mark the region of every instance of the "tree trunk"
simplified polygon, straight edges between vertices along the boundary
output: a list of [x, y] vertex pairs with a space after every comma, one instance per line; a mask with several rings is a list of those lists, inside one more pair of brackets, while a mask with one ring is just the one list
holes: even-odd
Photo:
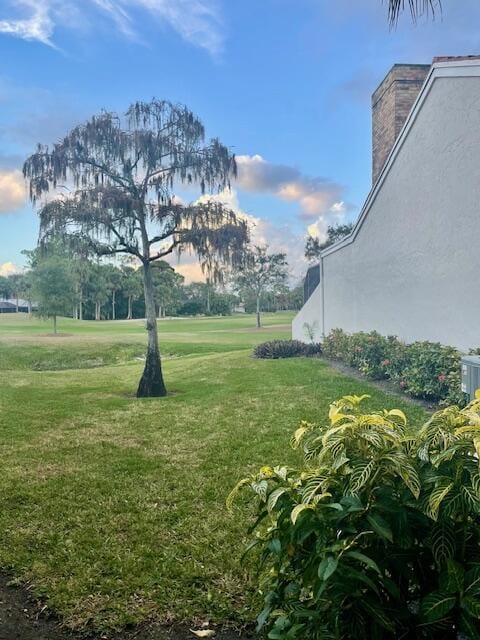
[[257, 328], [261, 328], [260, 311], [260, 295], [257, 295], [256, 300], [256, 324]]
[[112, 294], [112, 320], [116, 320], [116, 293], [113, 289]]
[[159, 304], [158, 311], [158, 319], [161, 319], [163, 316], [162, 310], [162, 306], [160, 305]]
[[143, 273], [144, 277], [144, 289], [146, 316], [146, 325], [148, 336], [148, 344], [144, 371], [138, 387], [137, 394], [137, 398], [150, 397], [162, 397], [167, 395], [167, 391], [164, 383], [162, 371], [158, 338], [156, 310], [150, 262], [147, 259], [144, 263]]
[[19, 311], [19, 299], [17, 294], [16, 299], [16, 313], [20, 312]]
[[80, 298], [79, 303], [79, 320], [83, 320], [83, 302], [82, 298]]
[[128, 308], [127, 319], [130, 320], [132, 319], [132, 296], [129, 296], [128, 299]]
[[28, 304], [28, 313], [30, 317], [32, 314], [32, 303], [29, 299]]
[[100, 320], [101, 316], [101, 306], [99, 302], [96, 302], [95, 305], [95, 320], [98, 321]]
[[53, 317], [53, 330], [55, 336], [57, 333], [57, 317], [55, 314]]

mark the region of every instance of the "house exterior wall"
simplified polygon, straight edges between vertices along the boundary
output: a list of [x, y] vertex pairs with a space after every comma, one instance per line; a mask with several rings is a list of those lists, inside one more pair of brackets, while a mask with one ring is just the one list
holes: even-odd
[[[408, 125], [408, 131], [403, 134], [379, 184], [371, 196], [351, 237], [323, 254], [323, 280], [313, 298], [317, 306], [300, 311], [312, 321], [317, 318], [325, 335], [337, 326], [349, 332], [376, 330], [385, 335], [394, 334], [407, 341], [424, 340], [437, 341], [464, 349], [480, 346], [480, 302], [479, 289], [480, 259], [480, 67], [466, 68], [464, 76], [460, 67], [455, 76], [442, 77], [442, 71], [431, 81], [429, 89]], [[301, 340], [298, 320], [293, 323], [293, 336]]]
[[303, 342], [309, 342], [309, 338], [306, 325], [310, 326], [314, 334], [314, 342], [320, 342], [322, 338], [322, 320], [322, 289], [319, 284], [315, 289], [294, 319], [292, 325], [292, 337]]

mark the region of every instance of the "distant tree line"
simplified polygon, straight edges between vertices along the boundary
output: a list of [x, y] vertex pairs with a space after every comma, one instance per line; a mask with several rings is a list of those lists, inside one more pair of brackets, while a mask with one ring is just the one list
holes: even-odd
[[[0, 278], [0, 299], [10, 299], [18, 306], [20, 300], [26, 300], [30, 313], [33, 307], [42, 315], [53, 319], [55, 329], [57, 316], [67, 316], [79, 320], [108, 320], [145, 318], [145, 309], [142, 267], [128, 259], [102, 260], [95, 256], [65, 245], [60, 239], [40, 248], [25, 252], [29, 268], [24, 272]], [[164, 260], [156, 261], [151, 267], [156, 316], [230, 315], [236, 310], [244, 310], [248, 313], [299, 309], [303, 303], [301, 286], [291, 288], [287, 281], [287, 266], [284, 254], [267, 254], [267, 247], [252, 249], [250, 267], [238, 272], [231, 272], [222, 285], [209, 280], [186, 284], [183, 276]]]

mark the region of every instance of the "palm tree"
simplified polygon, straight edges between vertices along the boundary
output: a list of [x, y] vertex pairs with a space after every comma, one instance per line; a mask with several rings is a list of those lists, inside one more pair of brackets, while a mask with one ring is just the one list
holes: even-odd
[[399, 16], [406, 8], [410, 10], [411, 15], [414, 20], [421, 15], [430, 13], [434, 15], [436, 11], [441, 11], [441, 0], [388, 0], [388, 10], [390, 25], [395, 26], [398, 20]]

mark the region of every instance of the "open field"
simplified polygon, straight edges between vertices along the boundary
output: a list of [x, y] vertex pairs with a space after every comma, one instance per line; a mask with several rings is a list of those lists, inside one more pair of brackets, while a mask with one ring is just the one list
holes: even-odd
[[[106, 364], [123, 364], [135, 358], [142, 358], [145, 351], [146, 337], [144, 320], [121, 321], [81, 322], [63, 318], [59, 322], [59, 335], [53, 337], [51, 323], [34, 318], [30, 319], [26, 314], [0, 314], [0, 360], [2, 369], [33, 368], [37, 370], [53, 370], [73, 368], [89, 368]], [[275, 314], [265, 314], [262, 318], [263, 327], [259, 332], [255, 327], [254, 316], [242, 316], [207, 318], [189, 318], [159, 320], [159, 328], [162, 354], [167, 358], [177, 356], [231, 351], [249, 348], [262, 341], [290, 335], [290, 324], [293, 314], [286, 312]]]
[[231, 516], [224, 507], [229, 489], [240, 477], [266, 463], [295, 463], [298, 455], [288, 448], [289, 435], [301, 419], [322, 420], [332, 400], [347, 393], [371, 393], [370, 408], [400, 406], [415, 424], [424, 417], [423, 410], [390, 397], [367, 383], [348, 378], [317, 359], [258, 361], [250, 358], [253, 344], [276, 337], [290, 337], [291, 314], [265, 314], [265, 329], [256, 331], [253, 316], [161, 321], [160, 330], [166, 380], [171, 396], [156, 400], [136, 400], [133, 395], [141, 371], [145, 337], [142, 322], [77, 322], [62, 319], [58, 329], [70, 335], [54, 338], [46, 335], [50, 325], [23, 317], [0, 315], [0, 446], [1, 454], [0, 565], [24, 582], [32, 583], [34, 592], [71, 627], [111, 629], [146, 620], [167, 621], [214, 620], [240, 624], [255, 617], [254, 584], [247, 567], [239, 566], [248, 513], [241, 507]]

